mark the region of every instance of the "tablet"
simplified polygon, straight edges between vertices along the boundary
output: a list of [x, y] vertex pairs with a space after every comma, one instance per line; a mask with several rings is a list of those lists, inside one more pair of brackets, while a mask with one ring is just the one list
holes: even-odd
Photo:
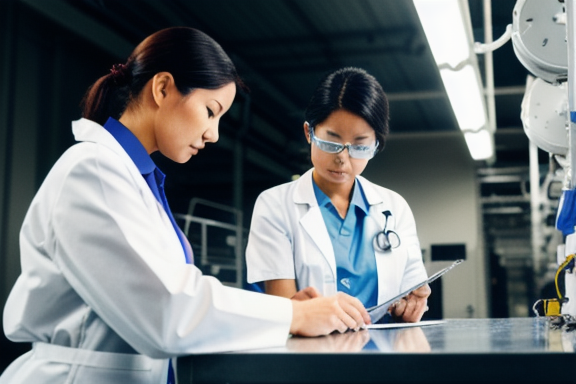
[[388, 313], [388, 308], [393, 304], [408, 295], [413, 291], [423, 286], [432, 282], [440, 277], [462, 262], [463, 262], [463, 259], [458, 259], [449, 266], [439, 271], [432, 275], [427, 279], [419, 283], [414, 286], [390, 299], [385, 302], [367, 309], [371, 319], [371, 322], [374, 324], [379, 321], [382, 317]]

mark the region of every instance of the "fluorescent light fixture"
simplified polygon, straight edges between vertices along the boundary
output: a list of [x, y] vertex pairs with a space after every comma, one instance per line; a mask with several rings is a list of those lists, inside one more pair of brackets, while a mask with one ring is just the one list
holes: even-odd
[[476, 131], [480, 129], [486, 125], [486, 117], [482, 95], [482, 91], [479, 86], [476, 75], [471, 64], [467, 64], [460, 71], [453, 71], [449, 69], [441, 69], [440, 73], [449, 99], [461, 130], [465, 131], [469, 130]]
[[476, 58], [473, 48], [471, 28], [467, 3], [463, 0], [413, 0], [417, 12], [442, 79], [460, 129], [463, 131], [470, 153], [475, 160], [483, 160], [492, 158], [494, 153], [493, 134], [488, 127], [486, 109], [483, 91]]
[[493, 155], [494, 151], [493, 135], [486, 129], [481, 130], [477, 132], [467, 131], [469, 132], [464, 132], [464, 137], [471, 155], [474, 160], [481, 160], [490, 158]]
[[470, 49], [467, 37], [467, 33], [462, 20], [462, 14], [458, 0], [413, 0], [422, 25], [425, 32], [435, 60], [438, 65], [447, 64], [455, 68], [459, 63], [468, 59], [470, 54]]

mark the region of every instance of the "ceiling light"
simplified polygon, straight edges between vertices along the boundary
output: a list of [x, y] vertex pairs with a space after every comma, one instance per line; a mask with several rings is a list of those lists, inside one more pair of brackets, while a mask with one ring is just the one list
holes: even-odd
[[468, 59], [470, 50], [468, 43], [467, 34], [462, 19], [459, 1], [451, 0], [414, 0], [414, 4], [418, 13], [423, 28], [435, 60], [439, 65], [446, 64], [456, 67], [459, 63]]
[[486, 160], [494, 157], [493, 132], [488, 126], [483, 88], [480, 77], [477, 60], [475, 55], [467, 2], [462, 0], [413, 0], [415, 6], [437, 66], [459, 127], [464, 133], [467, 145], [472, 156], [475, 160]]
[[482, 95], [482, 91], [478, 82], [472, 65], [468, 64], [458, 71], [453, 71], [449, 69], [441, 69], [440, 74], [455, 115], [461, 130], [466, 131], [470, 130], [476, 131], [482, 128], [486, 125], [486, 117]]
[[464, 132], [464, 137], [471, 155], [474, 160], [481, 160], [490, 158], [494, 152], [493, 136], [487, 129], [483, 129], [477, 132], [467, 131], [469, 132]]

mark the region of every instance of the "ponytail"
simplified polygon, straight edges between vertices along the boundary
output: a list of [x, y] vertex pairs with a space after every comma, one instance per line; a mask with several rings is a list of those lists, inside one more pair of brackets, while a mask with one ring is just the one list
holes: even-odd
[[[110, 116], [118, 120], [124, 112], [131, 98], [129, 87], [129, 76], [126, 74], [128, 70], [124, 64], [114, 65], [109, 74], [100, 78], [89, 88], [84, 97], [81, 104], [83, 111], [82, 117], [93, 121], [103, 125]], [[118, 69], [122, 65], [120, 71], [120, 75]]]

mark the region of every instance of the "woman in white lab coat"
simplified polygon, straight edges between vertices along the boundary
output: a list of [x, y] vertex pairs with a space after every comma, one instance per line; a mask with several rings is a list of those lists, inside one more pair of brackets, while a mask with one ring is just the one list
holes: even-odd
[[218, 141], [218, 120], [232, 105], [237, 85], [242, 86], [233, 64], [217, 43], [201, 32], [190, 28], [169, 28], [151, 35], [138, 46], [125, 64], [114, 65], [110, 73], [97, 81], [85, 95], [83, 119], [73, 122], [73, 132], [78, 143], [65, 152], [50, 171], [28, 210], [20, 234], [22, 272], [11, 292], [4, 310], [3, 325], [7, 337], [16, 342], [32, 342], [33, 349], [14, 361], [0, 377], [1, 384], [35, 383], [145, 383], [164, 384], [174, 380], [170, 358], [184, 354], [234, 350], [285, 345], [289, 334], [318, 335], [360, 327], [371, 320], [357, 299], [346, 295], [300, 300], [315, 295], [313, 290], [301, 291], [291, 300], [226, 287], [213, 277], [205, 276], [191, 263], [193, 256], [189, 243], [175, 224], [163, 192], [164, 176], [150, 158], [150, 152], [159, 151], [176, 162], [185, 163], [208, 143]]
[[[382, 303], [426, 279], [425, 271], [413, 215], [406, 201], [397, 193], [372, 183], [360, 175], [372, 157], [383, 148], [388, 132], [388, 102], [382, 87], [374, 77], [360, 68], [343, 68], [327, 75], [315, 90], [305, 113], [304, 134], [311, 147], [311, 159], [314, 167], [296, 180], [264, 191], [258, 198], [253, 213], [246, 253], [248, 281], [252, 283], [264, 282], [266, 293], [289, 297], [300, 289], [312, 286], [324, 295], [345, 292], [360, 299], [366, 308]], [[426, 284], [393, 307], [390, 312], [397, 321], [419, 321], [426, 309], [430, 288]]]

